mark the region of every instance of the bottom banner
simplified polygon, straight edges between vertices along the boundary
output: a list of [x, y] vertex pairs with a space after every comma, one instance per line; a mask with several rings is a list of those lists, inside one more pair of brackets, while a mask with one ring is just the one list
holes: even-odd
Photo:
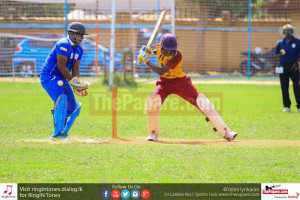
[[148, 184], [130, 183], [124, 184], [120, 183], [112, 184], [30, 184], [22, 183], [20, 184], [6, 183], [4, 184], [0, 184], [0, 199], [5, 199], [34, 200], [38, 199], [65, 200], [83, 200], [126, 199], [134, 199], [165, 200], [173, 199], [184, 200], [202, 199], [209, 200], [218, 200], [220, 199], [225, 200], [236, 199], [259, 200], [261, 199], [261, 184], [212, 184], [214, 183], [206, 184]]

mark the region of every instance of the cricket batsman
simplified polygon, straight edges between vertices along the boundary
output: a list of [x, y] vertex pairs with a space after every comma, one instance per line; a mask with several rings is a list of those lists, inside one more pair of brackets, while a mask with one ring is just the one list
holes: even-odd
[[63, 139], [67, 137], [69, 131], [80, 112], [81, 108], [81, 102], [76, 102], [74, 94], [83, 97], [88, 94], [88, 88], [86, 83], [80, 81], [79, 78], [80, 73], [79, 71], [80, 61], [82, 57], [83, 51], [82, 47], [80, 45], [85, 35], [87, 35], [85, 27], [81, 22], [74, 22], [69, 25], [67, 30], [68, 36], [58, 41], [49, 54], [43, 66], [40, 78], [42, 86], [54, 102], [54, 108], [52, 111], [55, 130], [51, 137], [52, 140]]
[[[177, 49], [177, 41], [176, 36], [168, 33], [162, 36], [159, 43], [156, 46], [154, 51], [149, 47], [144, 46], [142, 47], [138, 56], [138, 62], [140, 63], [144, 62], [149, 67], [160, 76], [156, 83], [156, 87], [152, 95], [147, 96], [147, 100], [146, 107], [147, 111], [148, 131], [149, 135], [147, 139], [149, 141], [157, 141], [160, 133], [159, 124], [159, 111], [161, 106], [169, 94], [175, 94], [188, 101], [196, 107], [206, 116], [206, 120], [210, 122], [213, 126], [215, 131], [218, 131], [223, 138], [229, 141], [234, 140], [237, 135], [237, 133], [230, 131], [219, 115], [210, 101], [206, 98], [204, 94], [198, 93], [197, 89], [193, 85], [189, 76], [186, 75], [182, 70], [182, 60], [183, 56], [181, 51]], [[157, 54], [158, 66], [153, 65], [148, 58]]]

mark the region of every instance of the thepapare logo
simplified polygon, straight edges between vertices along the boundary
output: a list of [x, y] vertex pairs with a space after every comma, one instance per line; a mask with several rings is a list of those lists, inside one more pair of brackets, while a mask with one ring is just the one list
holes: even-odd
[[4, 200], [11, 199], [18, 199], [17, 196], [17, 184], [12, 184], [6, 183], [8, 184], [0, 184], [0, 200], [6, 199]]
[[271, 190], [263, 190], [262, 193], [265, 194], [274, 194], [272, 195], [277, 194], [275, 195], [284, 194], [288, 194], [288, 189], [273, 189]]
[[299, 195], [299, 192], [296, 192], [296, 196], [292, 196], [288, 195], [288, 198], [291, 198], [298, 199]]
[[[214, 92], [202, 94], [196, 97], [194, 94], [187, 95], [182, 98], [180, 96], [172, 94], [162, 101], [161, 97], [156, 98], [152, 99], [147, 92], [118, 92], [116, 99], [113, 101], [111, 92], [105, 92], [97, 93], [93, 92], [89, 94], [89, 111], [91, 115], [106, 116], [104, 115], [111, 116], [112, 108], [116, 109], [119, 116], [145, 116], [148, 110], [154, 106], [160, 110], [160, 116], [195, 116], [200, 115], [204, 112], [209, 112], [211, 116], [217, 116], [222, 115], [223, 107], [223, 94], [219, 92]], [[112, 102], [117, 102], [114, 108]]]
[[276, 195], [281, 194], [288, 194], [288, 189], [273, 189], [275, 188], [279, 188], [281, 187], [280, 183], [279, 185], [266, 185], [264, 190], [262, 190], [262, 194], [278, 194]]
[[266, 183], [262, 183], [261, 186], [261, 195], [262, 199], [266, 200], [283, 199], [296, 199], [296, 200], [300, 199], [299, 197], [299, 193], [300, 183], [286, 183], [288, 184], [282, 183], [278, 184]]

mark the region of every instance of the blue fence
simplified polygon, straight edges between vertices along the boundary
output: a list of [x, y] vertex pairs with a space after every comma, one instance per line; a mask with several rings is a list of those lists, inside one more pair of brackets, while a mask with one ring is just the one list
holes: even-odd
[[[248, 0], [247, 9], [244, 8], [240, 18], [233, 16], [228, 20], [226, 14], [219, 14], [220, 10], [230, 10], [239, 9], [238, 4], [233, 8], [225, 0], [221, 6], [212, 7], [211, 5], [206, 8], [209, 9], [206, 22], [200, 22], [206, 12], [205, 9], [201, 11], [201, 7], [208, 6], [203, 4], [198, 9], [196, 1], [188, 0], [184, 1], [178, 1], [175, 15], [171, 15], [171, 8], [168, 12], [170, 17], [176, 17], [176, 26], [174, 27], [176, 34], [179, 39], [179, 46], [182, 50], [185, 56], [184, 64], [187, 71], [197, 77], [245, 77], [249, 78], [252, 76], [275, 76], [272, 70], [275, 66], [276, 61], [270, 61], [270, 63], [258, 63], [258, 60], [267, 60], [272, 58], [265, 57], [271, 55], [272, 49], [276, 46], [277, 40], [282, 39], [278, 32], [278, 28], [284, 24], [292, 22], [290, 16], [279, 20], [275, 15], [274, 20], [269, 21], [262, 18], [253, 19], [260, 8], [256, 7], [257, 0]], [[163, 1], [157, 0], [156, 11], [134, 11], [133, 16], [135, 22], [132, 24], [127, 20], [122, 21], [120, 15], [115, 26], [119, 49], [129, 46], [132, 50], [129, 51], [134, 59], [139, 47], [138, 43], [139, 36], [136, 36], [138, 31], [148, 29], [151, 31], [155, 26], [155, 19], [150, 18], [158, 15], [163, 8]], [[65, 5], [59, 4], [65, 9], [64, 17], [58, 17], [58, 20], [53, 19], [45, 23], [33, 18], [25, 21], [20, 17], [17, 19], [12, 18], [8, 24], [6, 20], [0, 20], [0, 30], [8, 29], [15, 38], [16, 32], [22, 37], [22, 34], [33, 36], [42, 34], [38, 30], [45, 29], [45, 33], [50, 34], [60, 29], [64, 29], [64, 35], [66, 35], [66, 26], [75, 19], [67, 19], [71, 11], [76, 11], [80, 6], [65, 0]], [[94, 37], [96, 28], [101, 30], [99, 38], [101, 39], [100, 44], [104, 43], [105, 46], [109, 46], [109, 30], [111, 27], [109, 20], [103, 20], [98, 25], [98, 20], [92, 18], [84, 23]], [[86, 12], [83, 7], [84, 12], [91, 14], [109, 16], [109, 9], [105, 8], [105, 12], [90, 10]], [[163, 30], [171, 30], [172, 26], [168, 17], [162, 27]], [[141, 76], [152, 76], [151, 71], [146, 73], [142, 72], [136, 72]], [[178, 5], [181, 2], [192, 5], [188, 8], [184, 8]], [[0, 71], [0, 75], [11, 75], [13, 72]], [[81, 72], [86, 75], [93, 75], [93, 72]], [[24, 75], [24, 72], [17, 71], [18, 75]], [[133, 36], [128, 34], [134, 28]], [[127, 0], [119, 0], [120, 4], [125, 2]], [[120, 13], [126, 12], [126, 9], [122, 9]], [[214, 18], [210, 18], [213, 10]], [[267, 0], [267, 5], [273, 3]], [[183, 10], [186, 10], [186, 14], [182, 14]], [[258, 24], [265, 23], [265, 27]], [[124, 14], [124, 20], [128, 15]], [[271, 21], [275, 25], [269, 25]], [[142, 70], [146, 66], [140, 66]], [[263, 50], [267, 47], [270, 50]], [[144, 16], [141, 20], [139, 16]], [[148, 19], [151, 19], [151, 23], [149, 23]], [[119, 69], [125, 68], [125, 65]], [[0, 7], [4, 5], [0, 3]], [[184, 25], [181, 21], [185, 21]], [[192, 13], [189, 17], [189, 12]], [[39, 60], [38, 65], [41, 65]]]

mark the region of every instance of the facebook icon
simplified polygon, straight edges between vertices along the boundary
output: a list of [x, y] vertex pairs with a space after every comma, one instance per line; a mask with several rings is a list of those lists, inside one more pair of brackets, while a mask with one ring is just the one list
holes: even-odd
[[110, 196], [110, 191], [108, 190], [103, 190], [101, 194], [104, 199], [108, 199]]

